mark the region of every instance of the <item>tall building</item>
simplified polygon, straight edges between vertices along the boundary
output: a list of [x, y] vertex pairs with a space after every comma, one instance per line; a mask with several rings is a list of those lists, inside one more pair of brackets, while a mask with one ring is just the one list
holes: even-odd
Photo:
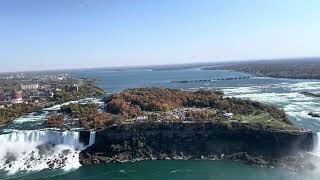
[[24, 102], [23, 101], [23, 95], [22, 91], [18, 91], [14, 90], [15, 91], [12, 91], [11, 95], [11, 99], [12, 103], [16, 104]]

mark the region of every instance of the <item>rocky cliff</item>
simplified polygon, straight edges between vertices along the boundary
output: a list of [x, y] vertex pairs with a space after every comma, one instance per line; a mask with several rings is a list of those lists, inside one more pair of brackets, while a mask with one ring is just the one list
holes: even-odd
[[[296, 168], [297, 162], [312, 158], [310, 154], [304, 153], [313, 149], [315, 136], [312, 132], [300, 131], [293, 131], [289, 132], [279, 131], [266, 131], [239, 125], [235, 126], [229, 126], [221, 124], [209, 123], [195, 123], [185, 124], [181, 123], [169, 124], [160, 123], [148, 124], [138, 124], [126, 124], [109, 127], [96, 133], [95, 144], [81, 153], [81, 164], [91, 164], [105, 162], [123, 162], [145, 160], [149, 160], [190, 159], [231, 160], [241, 161], [253, 164], [272, 166], [284, 163], [287, 167], [288, 159], [291, 159], [290, 163]], [[303, 166], [310, 165], [311, 164], [303, 164]], [[84, 132], [82, 137], [86, 136]]]

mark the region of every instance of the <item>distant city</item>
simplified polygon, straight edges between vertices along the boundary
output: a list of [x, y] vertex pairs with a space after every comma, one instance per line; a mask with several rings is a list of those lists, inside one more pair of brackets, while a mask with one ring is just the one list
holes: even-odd
[[20, 103], [29, 104], [39, 104], [44, 103], [53, 98], [56, 92], [66, 91], [68, 92], [75, 91], [79, 91], [79, 88], [75, 81], [71, 80], [68, 74], [54, 74], [50, 75], [46, 74], [41, 75], [37, 74], [29, 74], [25, 75], [23, 72], [18, 74], [14, 74], [7, 76], [4, 75], [0, 76], [0, 82], [1, 86], [0, 93], [0, 108], [10, 107], [14, 104], [22, 104]]

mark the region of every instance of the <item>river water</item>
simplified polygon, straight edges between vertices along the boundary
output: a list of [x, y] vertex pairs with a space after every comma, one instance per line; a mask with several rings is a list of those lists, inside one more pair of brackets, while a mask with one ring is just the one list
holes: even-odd
[[[113, 93], [121, 91], [128, 88], [141, 87], [152, 87], [156, 86], [173, 88], [194, 90], [199, 89], [212, 89], [221, 90], [228, 96], [254, 100], [274, 105], [284, 109], [296, 126], [304, 128], [310, 129], [316, 132], [320, 132], [320, 119], [309, 117], [308, 111], [320, 111], [320, 103], [319, 98], [307, 97], [298, 93], [302, 91], [307, 91], [316, 92], [320, 91], [320, 81], [314, 80], [284, 79], [279, 79], [263, 77], [256, 77], [243, 73], [228, 71], [209, 71], [197, 69], [173, 70], [164, 71], [141, 70], [117, 71], [107, 71], [99, 69], [93, 70], [79, 70], [70, 72], [74, 77], [83, 78], [95, 78], [101, 80], [98, 85], [109, 93]], [[8, 175], [8, 171], [0, 171], [0, 179], [10, 179], [14, 178], [33, 179], [51, 178], [52, 179], [152, 179], [168, 179], [172, 180], [189, 179], [219, 179], [223, 180], [232, 179], [282, 179], [303, 179], [307, 180], [320, 179], [320, 169], [309, 172], [295, 173], [281, 169], [274, 169], [249, 166], [233, 162], [219, 161], [159, 161], [119, 164], [98, 165], [78, 168], [77, 159], [77, 151], [80, 149], [77, 147], [77, 136], [73, 134], [73, 143], [67, 143], [70, 139], [64, 143], [57, 143], [63, 146], [69, 146], [69, 151], [70, 161], [74, 165], [66, 170], [66, 166], [52, 170], [45, 170], [37, 171], [37, 169], [28, 172], [16, 170], [10, 167], [6, 167], [15, 175]], [[19, 137], [25, 139], [32, 138], [36, 135], [28, 136], [21, 134], [24, 127], [28, 127], [30, 132], [30, 124], [41, 124], [43, 117], [36, 114], [33, 114], [16, 120], [14, 124], [1, 131], [13, 133], [19, 126]], [[185, 83], [175, 83], [171, 81], [192, 80], [205, 80], [207, 79], [221, 79], [217, 80]], [[64, 153], [58, 149], [51, 149], [51, 153], [49, 157], [45, 156], [47, 158]], [[0, 143], [8, 142], [8, 138], [0, 134]], [[70, 136], [63, 133], [55, 137], [60, 141], [65, 136]], [[248, 77], [252, 78], [246, 79], [220, 80], [230, 78]], [[11, 137], [10, 143], [18, 142]], [[24, 170], [30, 170], [27, 165]], [[63, 132], [68, 134], [73, 132]], [[17, 165], [14, 167], [21, 167]]]

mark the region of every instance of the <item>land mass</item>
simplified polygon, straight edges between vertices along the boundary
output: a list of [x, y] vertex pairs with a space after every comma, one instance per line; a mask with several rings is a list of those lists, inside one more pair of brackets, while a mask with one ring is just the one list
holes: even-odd
[[[314, 157], [306, 152], [311, 151], [314, 147], [315, 136], [312, 132], [296, 128], [288, 119], [283, 110], [256, 102], [225, 97], [222, 92], [210, 91], [189, 91], [161, 88], [138, 88], [127, 90], [121, 93], [111, 95], [104, 100], [113, 123], [107, 125], [96, 132], [96, 140], [94, 145], [81, 152], [80, 160], [82, 164], [134, 162], [144, 160], [167, 160], [174, 159], [178, 160], [195, 159], [222, 160], [234, 160], [256, 165], [270, 167], [279, 166], [294, 170], [299, 170], [307, 168], [314, 168], [314, 163], [311, 163]], [[83, 136], [88, 136], [83, 132]]]
[[256, 126], [267, 129], [292, 130], [296, 129], [286, 115], [284, 111], [273, 106], [265, 105], [258, 102], [246, 100], [242, 100], [235, 98], [224, 97], [222, 92], [218, 91], [208, 91], [204, 90], [194, 91], [187, 91], [174, 89], [160, 88], [137, 88], [135, 89], [130, 89], [118, 94], [114, 94], [105, 98], [106, 108], [110, 115], [117, 118], [117, 122], [124, 123], [149, 122], [182, 122], [186, 123], [197, 122], [217, 122], [226, 124], [230, 124], [232, 122], [245, 124], [249, 126]]
[[[29, 74], [17, 74], [14, 76], [0, 76], [0, 86], [2, 87], [0, 90], [0, 126], [8, 124], [13, 120], [26, 114], [59, 104], [74, 100], [91, 97], [100, 97], [105, 95], [105, 91], [95, 85], [97, 81], [86, 79], [78, 79], [72, 78], [64, 74]], [[58, 118], [52, 118], [51, 121], [63, 122]], [[48, 126], [57, 125], [56, 123], [50, 124], [49, 122]]]
[[[314, 146], [315, 136], [312, 132], [306, 131], [297, 131], [293, 132], [285, 131], [275, 131], [256, 129], [251, 129], [241, 124], [233, 123], [230, 125], [212, 122], [177, 123], [141, 123], [112, 125], [102, 130], [96, 131], [95, 144], [80, 153], [80, 162], [85, 165], [104, 163], [122, 163], [149, 160], [225, 160], [238, 161], [252, 165], [267, 167], [277, 167], [286, 168], [293, 171], [297, 171], [314, 168], [318, 158], [306, 152], [313, 150]], [[81, 132], [84, 139], [89, 139], [89, 133]]]
[[207, 67], [201, 68], [204, 70], [230, 70], [248, 73], [258, 76], [281, 78], [287, 78], [310, 79], [320, 79], [320, 70], [319, 72], [320, 64], [320, 58], [310, 58], [308, 59], [299, 59], [277, 60], [254, 61], [246, 62], [242, 62], [226, 64], [218, 66], [211, 67]]

